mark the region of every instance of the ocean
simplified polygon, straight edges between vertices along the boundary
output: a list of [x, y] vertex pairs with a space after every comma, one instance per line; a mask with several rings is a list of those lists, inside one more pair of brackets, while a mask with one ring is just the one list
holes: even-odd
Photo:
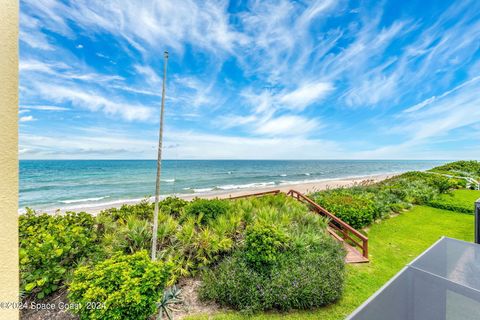
[[[388, 173], [395, 173], [414, 170], [425, 170], [444, 163], [447, 161], [380, 160], [231, 160], [164, 160], [162, 164], [161, 195], [184, 194], [201, 194], [213, 192], [217, 190], [239, 190], [247, 188], [257, 188], [289, 184], [294, 184]], [[20, 160], [20, 185], [19, 206], [21, 210], [26, 207], [36, 209], [83, 208], [105, 204], [114, 204], [122, 200], [141, 199], [154, 194], [155, 188], [156, 160]]]

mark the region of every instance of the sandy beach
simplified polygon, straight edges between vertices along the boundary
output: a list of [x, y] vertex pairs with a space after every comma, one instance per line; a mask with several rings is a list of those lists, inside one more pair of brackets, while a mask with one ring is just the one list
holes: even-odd
[[[352, 186], [359, 183], [367, 181], [372, 182], [378, 182], [387, 179], [396, 175], [396, 173], [390, 173], [388, 174], [384, 174], [356, 177], [324, 180], [315, 182], [300, 183], [284, 184], [275, 186], [267, 187], [248, 188], [224, 191], [226, 190], [220, 190], [203, 193], [187, 194], [179, 194], [178, 197], [187, 200], [191, 200], [194, 198], [203, 198], [207, 199], [218, 198], [226, 198], [242, 196], [249, 194], [276, 190], [280, 190], [282, 192], [287, 192], [292, 189], [293, 189], [302, 193], [308, 193], [327, 189], [331, 188], [346, 187]], [[71, 211], [84, 211], [94, 215], [105, 209], [114, 207], [118, 208], [125, 204], [134, 204], [139, 202], [143, 199], [131, 199], [129, 200], [122, 200], [103, 203], [97, 205], [81, 206], [72, 206], [55, 209], [51, 209], [37, 210], [40, 212], [52, 213], [60, 211], [60, 212]], [[155, 201], [152, 196], [149, 201]]]

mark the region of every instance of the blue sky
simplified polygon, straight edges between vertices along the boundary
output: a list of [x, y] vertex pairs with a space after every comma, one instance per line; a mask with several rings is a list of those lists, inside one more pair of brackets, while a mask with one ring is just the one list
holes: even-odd
[[36, 0], [20, 2], [20, 137], [19, 150], [21, 159], [154, 159], [156, 155], [164, 50], [169, 49], [164, 155], [173, 159], [480, 159], [480, 1], [336, 1], [192, 1], [154, 0], [134, 1], [66, 1]]

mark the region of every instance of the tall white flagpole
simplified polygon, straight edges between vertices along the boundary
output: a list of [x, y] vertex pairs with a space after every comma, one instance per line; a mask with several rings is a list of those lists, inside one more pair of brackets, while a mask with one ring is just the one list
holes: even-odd
[[157, 245], [158, 219], [159, 204], [160, 186], [161, 167], [162, 149], [163, 130], [164, 114], [165, 95], [166, 79], [167, 69], [168, 55], [168, 51], [164, 51], [164, 63], [163, 78], [162, 93], [161, 108], [160, 117], [159, 140], [158, 146], [157, 169], [156, 179], [155, 200], [154, 214], [153, 229], [152, 240], [151, 257], [152, 261], [156, 261]]

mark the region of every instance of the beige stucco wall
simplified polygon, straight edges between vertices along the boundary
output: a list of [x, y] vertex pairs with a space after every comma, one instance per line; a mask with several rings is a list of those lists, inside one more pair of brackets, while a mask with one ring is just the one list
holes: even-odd
[[[19, 6], [17, 0], [0, 0], [0, 134], [0, 254], [0, 302], [11, 301], [18, 301], [18, 224], [17, 220], [18, 200], [18, 10]], [[18, 309], [0, 309], [0, 319], [18, 320]]]

